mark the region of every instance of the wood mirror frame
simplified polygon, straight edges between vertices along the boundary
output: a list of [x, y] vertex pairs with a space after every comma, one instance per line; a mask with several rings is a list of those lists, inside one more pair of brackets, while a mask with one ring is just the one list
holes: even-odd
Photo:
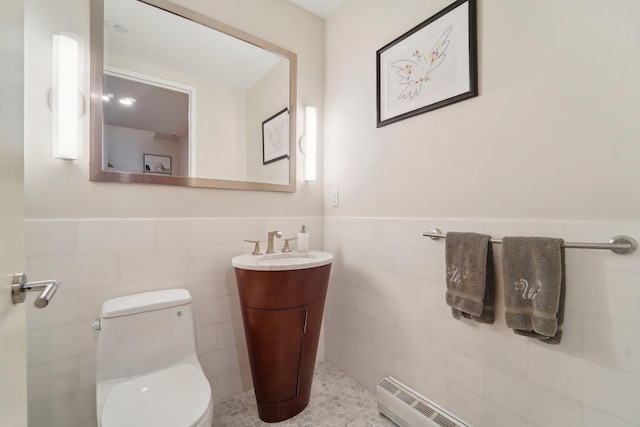
[[90, 181], [109, 182], [160, 184], [168, 185], [227, 189], [290, 192], [296, 192], [296, 155], [297, 77], [297, 54], [211, 18], [165, 0], [137, 0], [144, 3], [205, 26], [273, 53], [289, 60], [289, 184], [283, 184], [191, 177], [122, 172], [103, 170], [105, 148], [103, 142], [104, 129], [103, 92], [104, 48], [104, 0], [91, 0], [91, 91], [90, 114], [91, 118], [90, 141]]

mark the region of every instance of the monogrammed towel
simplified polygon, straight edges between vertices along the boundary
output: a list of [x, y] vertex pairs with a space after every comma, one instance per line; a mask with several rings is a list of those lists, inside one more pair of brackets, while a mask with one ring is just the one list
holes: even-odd
[[446, 303], [450, 306], [453, 317], [458, 319], [462, 316], [473, 319], [478, 322], [492, 324], [495, 319], [495, 279], [493, 263], [492, 248], [489, 242], [490, 236], [484, 234], [449, 232], [446, 236], [445, 254], [446, 266]]
[[565, 285], [563, 240], [555, 238], [527, 237], [507, 237], [502, 240], [502, 252], [504, 283], [504, 294], [506, 310], [505, 314], [507, 326], [513, 329], [515, 333], [540, 339], [548, 343], [559, 343], [561, 335], [559, 327], [562, 323]]

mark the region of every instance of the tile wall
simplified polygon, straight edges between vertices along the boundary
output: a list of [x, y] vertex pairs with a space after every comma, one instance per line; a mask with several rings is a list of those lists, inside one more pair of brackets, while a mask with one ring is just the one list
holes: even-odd
[[[421, 234], [436, 226], [443, 231], [466, 231], [483, 232], [498, 238], [509, 235], [561, 237], [570, 242], [607, 242], [613, 235], [626, 234], [640, 240], [640, 222], [585, 222], [354, 218], [325, 217], [325, 249], [336, 254], [325, 317], [325, 353], [327, 360], [372, 391], [381, 378], [390, 374], [478, 427], [623, 427], [640, 426], [640, 257], [640, 251], [624, 256], [605, 250], [566, 249], [567, 287], [565, 319], [562, 342], [554, 346], [513, 334], [505, 325], [501, 273], [498, 278], [497, 319], [493, 326], [453, 319], [444, 301], [444, 241], [434, 241]], [[501, 245], [494, 245], [497, 272], [501, 270]]]
[[[640, 251], [626, 257], [599, 250], [567, 249], [567, 297], [563, 340], [559, 346], [551, 346], [515, 335], [505, 326], [502, 293], [499, 286], [496, 324], [489, 326], [453, 320], [444, 301], [444, 244], [421, 236], [433, 226], [445, 231], [477, 231], [500, 237], [507, 235], [532, 235], [562, 237], [566, 240], [603, 242], [618, 234], [640, 237], [640, 223], [414, 219], [329, 217], [323, 218], [252, 218], [45, 220], [26, 220], [27, 269], [30, 280], [59, 279], [64, 282], [49, 308], [37, 311], [28, 300], [30, 427], [95, 427], [95, 335], [90, 322], [99, 315], [102, 302], [111, 297], [150, 290], [185, 287], [193, 294], [200, 360], [212, 384], [216, 401], [250, 388], [251, 383], [233, 273], [229, 258], [252, 249], [243, 239], [265, 239], [267, 230], [278, 229], [293, 237], [303, 221], [310, 228], [312, 249], [325, 249], [336, 254], [325, 316], [325, 352], [327, 360], [372, 391], [379, 380], [390, 374], [479, 427], [640, 426], [640, 342], [640, 309]], [[500, 245], [494, 246], [498, 272], [501, 266]]]
[[261, 240], [265, 250], [267, 230], [281, 230], [285, 237], [295, 237], [302, 223], [306, 224], [311, 235], [311, 249], [321, 249], [323, 242], [323, 218], [199, 218], [195, 219], [143, 219], [29, 220], [25, 221], [27, 270], [30, 280], [60, 279], [63, 283], [48, 308], [39, 310], [32, 307], [33, 295], [28, 298], [28, 373], [29, 427], [95, 427], [95, 353], [97, 333], [91, 329], [92, 319], [99, 317], [102, 303], [109, 298], [140, 292], [180, 287], [188, 289], [193, 297], [199, 359], [210, 381], [216, 401], [232, 396], [252, 387], [234, 274], [230, 261], [234, 255], [251, 251], [253, 244], [243, 243], [244, 239]]

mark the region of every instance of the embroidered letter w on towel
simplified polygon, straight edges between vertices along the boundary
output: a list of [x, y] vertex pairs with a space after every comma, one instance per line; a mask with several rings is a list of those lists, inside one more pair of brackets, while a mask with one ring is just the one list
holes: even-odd
[[507, 326], [513, 329], [516, 334], [537, 338], [549, 344], [556, 344], [560, 342], [564, 303], [565, 283], [563, 239], [554, 238], [532, 237], [508, 237], [503, 237], [503, 251], [504, 293], [506, 310], [505, 315]]
[[475, 233], [448, 232], [446, 236], [445, 254], [446, 266], [446, 303], [450, 306], [453, 317], [459, 319], [463, 316], [481, 323], [493, 324], [495, 319], [495, 278], [493, 262], [492, 246], [489, 242], [491, 236]]

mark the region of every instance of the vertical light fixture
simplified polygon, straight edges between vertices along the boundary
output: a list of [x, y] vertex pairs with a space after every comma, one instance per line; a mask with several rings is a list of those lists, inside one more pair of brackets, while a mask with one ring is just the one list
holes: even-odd
[[74, 160], [79, 158], [82, 138], [82, 123], [80, 119], [84, 113], [83, 99], [81, 94], [82, 84], [82, 38], [74, 34], [66, 32], [62, 32], [53, 36], [53, 83], [52, 96], [53, 126], [53, 158]]
[[304, 177], [305, 181], [316, 181], [317, 177], [317, 129], [318, 125], [317, 120], [317, 108], [310, 106], [304, 108], [305, 116], [305, 132], [304, 136], [305, 140], [305, 149], [301, 151], [305, 157], [304, 168]]

